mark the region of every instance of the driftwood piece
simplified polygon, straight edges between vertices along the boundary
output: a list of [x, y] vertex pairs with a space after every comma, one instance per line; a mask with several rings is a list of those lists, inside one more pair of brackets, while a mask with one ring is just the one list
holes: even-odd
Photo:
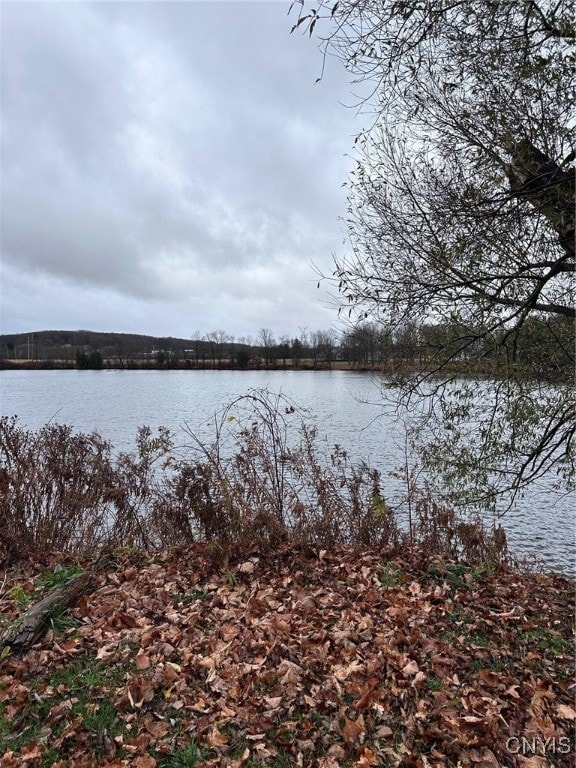
[[62, 584], [54, 588], [20, 617], [5, 633], [0, 642], [0, 648], [7, 645], [13, 653], [23, 653], [30, 649], [32, 645], [42, 638], [49, 628], [50, 619], [61, 614], [69, 608], [74, 606], [84, 594], [89, 594], [96, 588], [97, 584], [92, 574], [87, 571], [74, 576]]

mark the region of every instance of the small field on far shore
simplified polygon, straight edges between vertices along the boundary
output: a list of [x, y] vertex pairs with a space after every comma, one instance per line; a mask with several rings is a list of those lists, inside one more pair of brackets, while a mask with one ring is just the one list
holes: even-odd
[[[116, 551], [96, 574], [96, 588], [67, 613], [53, 618], [48, 635], [23, 656], [3, 650], [0, 663], [0, 768], [27, 766], [34, 768], [202, 768], [212, 766], [345, 768], [367, 766], [474, 768], [573, 766], [575, 752], [574, 583], [559, 575], [518, 573], [503, 567], [474, 566], [431, 558], [417, 548], [394, 556], [383, 550], [356, 550], [255, 552], [221, 563], [207, 544], [153, 555]], [[0, 573], [0, 634], [56, 583], [89, 564], [54, 558], [39, 566], [31, 564]]]

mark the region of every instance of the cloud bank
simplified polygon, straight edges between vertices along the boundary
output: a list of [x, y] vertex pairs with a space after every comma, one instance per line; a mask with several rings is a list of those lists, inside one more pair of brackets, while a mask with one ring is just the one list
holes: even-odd
[[346, 74], [337, 61], [328, 61], [322, 83], [314, 83], [322, 69], [322, 56], [314, 41], [291, 33], [286, 3], [67, 3], [35, 2], [2, 5], [2, 77], [1, 288], [3, 334], [50, 328], [84, 328], [180, 336], [222, 328], [238, 336], [257, 333], [262, 326], [294, 336], [300, 327], [325, 328], [336, 322], [336, 312], [317, 288], [313, 263], [330, 272], [332, 251], [341, 248], [345, 193], [342, 185], [353, 163], [349, 154], [360, 125], [354, 110], [341, 105], [351, 99]]

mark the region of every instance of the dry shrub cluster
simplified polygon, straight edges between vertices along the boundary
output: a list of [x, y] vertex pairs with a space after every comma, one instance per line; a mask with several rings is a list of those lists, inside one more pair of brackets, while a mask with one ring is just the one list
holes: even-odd
[[37, 553], [58, 551], [88, 552], [133, 541], [144, 546], [149, 544], [144, 517], [144, 512], [152, 481], [152, 456], [144, 448], [150, 430], [141, 430], [138, 439], [138, 454], [122, 454], [114, 459], [110, 444], [98, 434], [74, 434], [70, 426], [50, 424], [35, 432], [21, 427], [15, 417], [1, 417], [0, 425], [0, 561], [11, 562]]
[[307, 424], [302, 413], [285, 397], [260, 391], [252, 391], [227, 405], [215, 423], [215, 442], [207, 447], [188, 430], [192, 443], [186, 460], [174, 463], [163, 484], [163, 493], [152, 501], [150, 508], [152, 527], [166, 545], [201, 539], [227, 547], [236, 546], [244, 550], [256, 543], [274, 546], [289, 541], [298, 545], [332, 545], [338, 543], [365, 545], [395, 542], [399, 535], [394, 516], [379, 492], [379, 473], [364, 464], [353, 465], [342, 447], [335, 446], [327, 458], [317, 448], [315, 429]]
[[425, 551], [469, 563], [502, 562], [510, 561], [505, 530], [500, 526], [494, 526], [489, 529], [478, 515], [464, 520], [458, 513], [455, 503], [451, 504], [434, 496], [426, 482], [411, 487], [409, 493], [411, 517], [407, 538], [422, 547]]
[[0, 561], [6, 563], [45, 552], [96, 553], [107, 547], [163, 548], [199, 541], [210, 542], [215, 552], [247, 551], [254, 547], [272, 548], [283, 545], [332, 547], [337, 544], [400, 547], [407, 542], [423, 544], [429, 552], [460, 557], [473, 562], [506, 558], [506, 541], [501, 529], [489, 532], [477, 521], [463, 523], [452, 509], [435, 502], [427, 491], [409, 487], [411, 511], [409, 531], [400, 530], [397, 517], [380, 492], [380, 474], [365, 464], [354, 464], [339, 445], [327, 456], [318, 449], [315, 429], [308, 424], [307, 416], [285, 397], [264, 391], [252, 391], [228, 404], [215, 420], [215, 439], [209, 446], [187, 429], [191, 444], [176, 449], [169, 431], [161, 429], [154, 435], [148, 427], [139, 429], [135, 452], [114, 455], [111, 445], [98, 434], [75, 434], [70, 427], [50, 424], [35, 432], [23, 428], [13, 416], [0, 418]]

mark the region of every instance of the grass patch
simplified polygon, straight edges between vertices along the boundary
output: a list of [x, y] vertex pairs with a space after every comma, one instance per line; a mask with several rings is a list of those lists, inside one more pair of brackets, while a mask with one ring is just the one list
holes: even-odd
[[392, 588], [397, 586], [400, 584], [402, 573], [400, 569], [394, 564], [386, 564], [379, 569], [378, 576], [381, 585], [388, 588]]
[[33, 596], [25, 591], [22, 585], [17, 585], [10, 589], [8, 595], [12, 602], [21, 610], [25, 610], [30, 604], [32, 602]]
[[461, 589], [467, 589], [473, 587], [484, 578], [491, 575], [495, 569], [492, 563], [481, 563], [474, 567], [468, 565], [463, 563], [448, 563], [443, 565], [434, 564], [428, 568], [428, 573], [433, 579], [439, 583], [445, 582], [454, 588]]
[[114, 704], [110, 696], [110, 688], [120, 681], [124, 673], [123, 669], [104, 664], [94, 658], [84, 657], [38, 680], [35, 684], [25, 708], [9, 718], [5, 703], [0, 705], [0, 754], [11, 750], [15, 752], [36, 743], [43, 745], [45, 749], [42, 759], [42, 766], [52, 766], [54, 754], [59, 758], [65, 757], [65, 743], [56, 751], [49, 746], [76, 720], [77, 728], [85, 732], [85, 744], [88, 752], [100, 757], [104, 750], [103, 735], [111, 739], [126, 732], [125, 725], [119, 718]]
[[501, 657], [493, 657], [489, 659], [472, 659], [472, 669], [476, 672], [487, 670], [499, 673], [506, 672], [509, 670], [508, 660]]
[[435, 691], [437, 692], [443, 689], [444, 685], [443, 680], [435, 675], [427, 676], [426, 682], [427, 688], [431, 691]]
[[224, 585], [232, 589], [237, 585], [237, 580], [236, 576], [233, 571], [228, 569], [223, 572], [222, 577], [222, 581]]
[[471, 646], [487, 647], [493, 644], [493, 639], [490, 633], [487, 629], [480, 629], [470, 634], [469, 638], [469, 642]]
[[533, 630], [529, 630], [523, 633], [523, 639], [527, 646], [554, 657], [558, 657], [567, 655], [571, 653], [571, 644], [559, 634], [543, 628], [538, 628]]
[[164, 760], [159, 763], [159, 768], [195, 768], [198, 762], [203, 759], [203, 752], [193, 740], [188, 745], [178, 748], [174, 753]]
[[78, 620], [74, 617], [65, 613], [55, 613], [49, 620], [49, 625], [52, 630], [56, 632], [66, 632], [77, 627], [79, 624]]
[[193, 589], [185, 593], [175, 592], [172, 595], [175, 605], [186, 607], [197, 601], [201, 601], [206, 599], [208, 593], [206, 591], [199, 589]]
[[[454, 747], [473, 732], [464, 718], [469, 696], [475, 717], [490, 719], [495, 697], [510, 722], [519, 723], [544, 711], [559, 735], [570, 725], [573, 668], [569, 640], [574, 611], [565, 579], [500, 570], [489, 576], [466, 565], [447, 569], [418, 549], [397, 555], [381, 548], [339, 548], [316, 551], [287, 548], [279, 553], [252, 549], [215, 565], [207, 548], [197, 545], [188, 549], [167, 551], [135, 564], [115, 557], [109, 571], [97, 573], [100, 586], [80, 610], [84, 618], [80, 627], [57, 625], [67, 633], [62, 639], [49, 635], [28, 654], [12, 654], [0, 667], [0, 755], [13, 751], [15, 760], [41, 768], [152, 762], [159, 768], [241, 764], [246, 768], [282, 768], [298, 764], [317, 765], [329, 754], [341, 768], [358, 764], [398, 766], [407, 755], [430, 756], [432, 733], [439, 763], [454, 767]], [[495, 719], [492, 750], [499, 764], [508, 765], [506, 722]], [[483, 579], [479, 587], [454, 592], [446, 579]], [[18, 612], [7, 591], [0, 595], [0, 612], [10, 620]], [[425, 731], [406, 727], [406, 712], [426, 715]], [[240, 564], [257, 553], [257, 573], [242, 572]], [[416, 682], [405, 664], [415, 659], [420, 674]], [[29, 571], [22, 589], [33, 592], [34, 581]], [[293, 610], [311, 594], [310, 610]], [[440, 587], [430, 568], [442, 569]]]
[[75, 565], [66, 568], [60, 564], [57, 564], [52, 571], [46, 571], [39, 575], [35, 582], [37, 588], [49, 590], [59, 586], [69, 581], [72, 577], [82, 572], [82, 570], [79, 566]]

